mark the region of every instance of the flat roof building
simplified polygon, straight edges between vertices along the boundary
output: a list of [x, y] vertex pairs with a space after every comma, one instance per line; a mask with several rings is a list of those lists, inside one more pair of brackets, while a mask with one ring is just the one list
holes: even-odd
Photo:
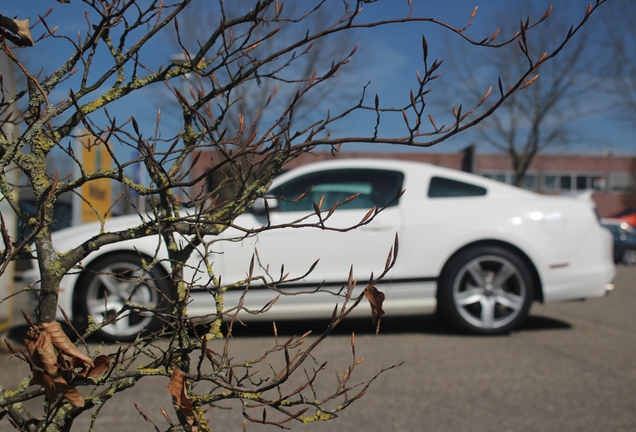
[[[636, 156], [602, 155], [569, 155], [541, 154], [536, 156], [527, 171], [523, 188], [544, 194], [560, 194], [591, 190], [600, 217], [611, 217], [636, 202]], [[330, 152], [314, 152], [304, 154], [287, 165], [288, 169], [323, 160], [347, 158], [370, 158], [393, 159], [426, 162], [436, 165], [470, 172], [510, 184], [515, 184], [515, 176], [510, 157], [505, 154], [478, 154], [468, 151], [458, 153], [382, 152], [352, 152], [342, 151], [334, 155]], [[205, 172], [205, 160], [210, 160], [204, 156], [199, 159], [199, 163], [193, 170], [193, 176]]]

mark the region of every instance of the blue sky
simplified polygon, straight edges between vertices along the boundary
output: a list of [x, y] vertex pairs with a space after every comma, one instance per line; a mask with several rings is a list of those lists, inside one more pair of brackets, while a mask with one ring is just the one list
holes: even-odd
[[[421, 71], [421, 36], [426, 35], [430, 49], [429, 58], [445, 59], [454, 54], [446, 51], [444, 32], [437, 26], [425, 23], [395, 26], [357, 32], [351, 41], [360, 43], [359, 52], [350, 67], [357, 68], [346, 80], [346, 85], [355, 88], [370, 81], [369, 94], [378, 94], [383, 103], [398, 106], [404, 105], [408, 98], [409, 87], [416, 83], [415, 70]], [[622, 154], [636, 154], [633, 136], [636, 131], [617, 119], [617, 113], [611, 109], [607, 98], [601, 91], [590, 94], [585, 103], [588, 107], [586, 117], [573, 124], [578, 138], [576, 143], [551, 150], [557, 152], [577, 152], [597, 154], [607, 150]], [[480, 6], [468, 34], [477, 38], [489, 37], [495, 28], [494, 19], [505, 10], [512, 10], [529, 2], [524, 0], [453, 0], [432, 2], [425, 0], [412, 0], [415, 15], [433, 17], [461, 28], [468, 20], [475, 6]], [[22, 0], [1, 5], [0, 13], [7, 16], [35, 20], [53, 5], [55, 11], [46, 19], [50, 26], [59, 26], [58, 33], [74, 37], [85, 28], [84, 5], [78, 0], [71, 0], [71, 5], [63, 5], [51, 0]], [[136, 115], [142, 127], [152, 134], [158, 101], [157, 92], [163, 91], [159, 88], [141, 93], [136, 97], [109, 110], [119, 118]], [[68, 52], [60, 51], [50, 40], [25, 51], [31, 66], [49, 68], [60, 63], [68, 56]], [[407, 0], [380, 0], [364, 5], [369, 21], [403, 16], [408, 13]], [[586, 0], [558, 0], [554, 7], [575, 22], [581, 17], [588, 3]], [[423, 151], [444, 152], [456, 151], [475, 141], [475, 136], [467, 133]], [[155, 64], [167, 63], [167, 59], [176, 52], [174, 46], [163, 39], [154, 46], [147, 60]], [[347, 123], [338, 133], [355, 135], [368, 134], [369, 122], [363, 119]], [[383, 123], [383, 134], [389, 136], [401, 134], [401, 120]], [[353, 146], [347, 147], [352, 150], [386, 150], [386, 147]], [[602, 20], [600, 15], [594, 17], [591, 24], [598, 26]], [[479, 146], [481, 152], [495, 151], [489, 146]], [[64, 98], [66, 94], [64, 89], [52, 97]], [[446, 75], [453, 73], [443, 66], [441, 72]], [[518, 21], [518, 16], [512, 15], [510, 19]], [[610, 2], [603, 7], [613, 7]], [[547, 7], [548, 2], [538, 1], [543, 4]], [[472, 55], [480, 55], [478, 50]]]

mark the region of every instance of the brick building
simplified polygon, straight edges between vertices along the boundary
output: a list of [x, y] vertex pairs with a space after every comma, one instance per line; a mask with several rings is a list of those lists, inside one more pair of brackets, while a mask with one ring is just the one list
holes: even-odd
[[[536, 156], [528, 169], [524, 187], [535, 192], [547, 194], [558, 194], [592, 190], [599, 214], [603, 217], [609, 217], [626, 208], [625, 199], [627, 193], [632, 193], [636, 184], [636, 156], [621, 156], [563, 155], [545, 154]], [[454, 153], [416, 153], [398, 152], [394, 153], [362, 152], [339, 152], [335, 158], [386, 158], [424, 162], [436, 165], [470, 172], [510, 184], [514, 184], [514, 176], [510, 158], [504, 154], [477, 154], [468, 152]], [[330, 152], [316, 152], [311, 154], [305, 154], [287, 165], [289, 169], [306, 164], [334, 158]], [[193, 176], [205, 171], [205, 164], [200, 162], [209, 159], [201, 156], [199, 165], [193, 168]]]

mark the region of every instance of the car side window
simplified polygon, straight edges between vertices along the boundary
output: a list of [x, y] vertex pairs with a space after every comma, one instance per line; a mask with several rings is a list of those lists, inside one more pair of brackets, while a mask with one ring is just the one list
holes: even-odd
[[[401, 189], [403, 181], [403, 173], [396, 171], [373, 169], [339, 169], [312, 173], [292, 180], [271, 190], [268, 195], [279, 198], [279, 211], [314, 211], [313, 203], [319, 203], [322, 198], [322, 210], [330, 209], [335, 203], [341, 203], [353, 195], [359, 194], [357, 198], [340, 207], [340, 209], [369, 209], [374, 206], [383, 207], [389, 204], [396, 205], [397, 201], [391, 202]], [[305, 196], [298, 200], [306, 192]]]
[[461, 197], [485, 196], [487, 193], [487, 189], [483, 187], [464, 182], [446, 178], [435, 176], [431, 178], [429, 185], [428, 194], [429, 199], [430, 198]]

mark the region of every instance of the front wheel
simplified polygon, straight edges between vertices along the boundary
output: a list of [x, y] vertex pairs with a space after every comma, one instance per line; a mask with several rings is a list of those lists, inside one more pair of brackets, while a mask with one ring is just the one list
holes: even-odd
[[483, 246], [465, 250], [451, 260], [440, 280], [438, 291], [438, 308], [442, 315], [461, 330], [479, 334], [499, 334], [506, 333], [520, 326], [527, 317], [535, 294], [534, 282], [527, 264], [514, 253], [506, 249], [494, 246]]
[[162, 323], [158, 313], [167, 311], [170, 304], [170, 288], [164, 271], [157, 266], [148, 271], [144, 270], [139, 256], [132, 253], [124, 253], [105, 257], [88, 266], [79, 279], [75, 293], [76, 316], [82, 321], [88, 322], [89, 318], [96, 324], [103, 325], [95, 334], [99, 339], [114, 341], [133, 341], [141, 331], [151, 332], [161, 329]]

